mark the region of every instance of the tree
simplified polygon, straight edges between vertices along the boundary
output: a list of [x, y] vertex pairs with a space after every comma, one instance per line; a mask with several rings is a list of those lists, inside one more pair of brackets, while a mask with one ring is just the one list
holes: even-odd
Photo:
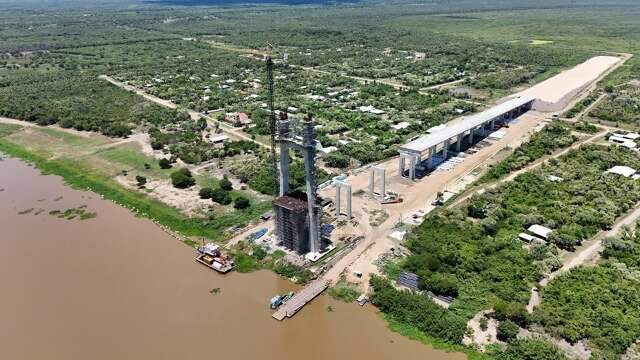
[[225, 191], [230, 191], [234, 188], [233, 187], [231, 182], [225, 175], [221, 181], [220, 179], [220, 188], [224, 190]]
[[499, 323], [497, 330], [497, 338], [502, 341], [509, 342], [516, 339], [517, 335], [519, 331], [519, 328], [517, 324], [509, 320], [504, 320]]
[[159, 160], [159, 167], [162, 169], [168, 169], [172, 167], [171, 163], [168, 159], [164, 158], [163, 158]]
[[201, 130], [205, 130], [207, 127], [207, 121], [202, 117], [197, 120], [197, 127]]
[[195, 185], [195, 181], [192, 176], [191, 172], [187, 168], [182, 168], [172, 173], [171, 176], [172, 183], [175, 188], [185, 189]]
[[212, 198], [213, 190], [212, 188], [208, 187], [204, 187], [199, 191], [199, 195], [201, 199], [210, 199]]
[[245, 209], [251, 206], [250, 201], [246, 198], [241, 196], [237, 196], [234, 202], [234, 208], [239, 209]]
[[140, 187], [144, 187], [147, 182], [147, 181], [146, 177], [138, 175], [137, 177], [136, 175], [137, 186]]
[[232, 201], [231, 196], [230, 198], [229, 193], [220, 188], [217, 188], [212, 191], [211, 196], [212, 201], [213, 201], [222, 205], [227, 205], [231, 203]]

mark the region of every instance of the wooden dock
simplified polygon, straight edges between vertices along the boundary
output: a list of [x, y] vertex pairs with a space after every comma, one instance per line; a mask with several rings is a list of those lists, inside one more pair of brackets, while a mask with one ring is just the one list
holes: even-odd
[[329, 285], [331, 281], [319, 279], [309, 284], [296, 294], [285, 304], [280, 307], [272, 316], [274, 319], [281, 321], [288, 317], [289, 318], [296, 314], [300, 309], [314, 298], [323, 292]]

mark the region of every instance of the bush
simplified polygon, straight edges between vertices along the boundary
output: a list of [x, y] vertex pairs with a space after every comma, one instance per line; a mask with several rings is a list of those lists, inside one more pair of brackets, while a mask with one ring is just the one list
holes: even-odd
[[213, 190], [212, 188], [206, 187], [204, 188], [203, 188], [199, 191], [199, 195], [201, 199], [210, 199], [212, 198]]
[[349, 167], [350, 163], [350, 159], [345, 155], [340, 153], [335, 152], [328, 154], [324, 159], [326, 165], [330, 167], [343, 169]]
[[566, 358], [562, 352], [554, 345], [540, 338], [530, 338], [528, 339], [516, 340], [510, 343], [506, 351], [497, 355], [496, 358], [499, 360], [565, 360]]
[[528, 322], [528, 314], [525, 308], [520, 304], [516, 302], [510, 302], [498, 301], [494, 306], [494, 312], [493, 317], [500, 321], [510, 320], [522, 326], [526, 326]]
[[258, 260], [260, 261], [264, 259], [267, 255], [267, 253], [265, 249], [260, 246], [258, 246], [254, 248], [252, 256]]
[[176, 171], [171, 174], [171, 178], [173, 186], [177, 188], [184, 189], [188, 188], [195, 185], [195, 178], [194, 180], [191, 173], [187, 168], [183, 168]]
[[488, 319], [484, 316], [480, 318], [479, 323], [480, 328], [482, 331], [486, 331], [488, 328]]
[[137, 185], [140, 187], [144, 187], [147, 182], [147, 181], [146, 177], [138, 175], [139, 176], [136, 176]]
[[458, 287], [456, 279], [454, 275], [443, 273], [433, 273], [423, 272], [419, 274], [419, 284], [421, 289], [427, 290], [432, 292], [437, 295], [441, 295], [445, 296], [456, 297], [458, 294]]
[[497, 329], [497, 338], [502, 341], [509, 342], [515, 340], [519, 331], [519, 328], [517, 324], [509, 320], [505, 320], [500, 322]]
[[233, 187], [231, 182], [225, 175], [221, 181], [220, 179], [220, 187], [225, 191], [229, 191], [233, 190]]
[[159, 167], [162, 169], [168, 169], [172, 167], [171, 163], [168, 159], [164, 158], [163, 158], [159, 160]]
[[234, 204], [234, 208], [239, 209], [245, 209], [249, 207], [250, 207], [251, 203], [250, 203], [249, 199], [246, 198], [241, 196], [239, 196], [235, 199]]

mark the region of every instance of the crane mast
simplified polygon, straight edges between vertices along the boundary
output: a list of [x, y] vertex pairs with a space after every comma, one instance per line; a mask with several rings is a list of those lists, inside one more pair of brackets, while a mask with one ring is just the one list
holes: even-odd
[[268, 88], [268, 104], [270, 112], [269, 124], [271, 147], [272, 174], [274, 187], [274, 196], [279, 196], [279, 189], [278, 170], [276, 148], [276, 141], [277, 123], [278, 125], [274, 107], [274, 91], [273, 68], [274, 64], [270, 55], [266, 59], [267, 80]]

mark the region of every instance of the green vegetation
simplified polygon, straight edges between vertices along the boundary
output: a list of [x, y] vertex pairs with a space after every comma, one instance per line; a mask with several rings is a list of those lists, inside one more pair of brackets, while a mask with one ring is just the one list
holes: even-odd
[[62, 219], [71, 220], [78, 218], [78, 220], [87, 220], [92, 219], [97, 217], [97, 213], [93, 212], [86, 211], [87, 206], [84, 205], [77, 208], [70, 208], [63, 211], [57, 210], [50, 211], [49, 215], [58, 217]]
[[171, 180], [174, 187], [181, 189], [185, 189], [195, 185], [196, 182], [191, 173], [189, 169], [185, 168], [182, 168], [171, 173]]
[[640, 125], [640, 86], [628, 86], [612, 89], [611, 93], [608, 93], [606, 98], [597, 105], [589, 114], [590, 116], [607, 121], [615, 123], [626, 123], [636, 126]]
[[[497, 224], [496, 231], [509, 231], [512, 237], [532, 224], [543, 224], [555, 230], [549, 240], [560, 248], [572, 250], [585, 239], [590, 237], [599, 231], [609, 228], [617, 218], [636, 204], [640, 199], [638, 192], [640, 186], [637, 181], [605, 172], [613, 166], [624, 165], [634, 168], [640, 167], [640, 160], [633, 152], [615, 147], [611, 148], [593, 145], [587, 145], [570, 152], [538, 171], [524, 174], [495, 191], [489, 191], [480, 196], [473, 197], [468, 204], [468, 212], [471, 217], [478, 219], [484, 224]], [[557, 181], [549, 176], [555, 176], [562, 180]]]
[[515, 340], [518, 333], [519, 329], [518, 325], [510, 320], [504, 320], [499, 323], [497, 330], [497, 338], [502, 341], [509, 342]]
[[218, 286], [217, 288], [214, 288], [210, 290], [210, 294], [215, 295], [219, 294], [221, 290]]
[[342, 279], [340, 282], [331, 288], [330, 288], [328, 292], [330, 296], [337, 300], [343, 301], [348, 303], [356, 301], [360, 294], [360, 293], [357, 289], [357, 285], [351, 284]]
[[603, 260], [596, 267], [580, 267], [554, 280], [541, 292], [542, 302], [533, 315], [533, 320], [542, 325], [551, 333], [561, 337], [572, 343], [586, 339], [595, 351], [594, 356], [600, 358], [617, 358], [627, 350], [640, 336], [640, 296], [638, 292], [640, 277], [640, 231], [624, 231], [620, 237], [604, 239]]
[[240, 242], [232, 249], [231, 254], [234, 260], [235, 266], [235, 270], [242, 273], [246, 273], [264, 269], [268, 269], [283, 277], [294, 281], [299, 284], [304, 284], [312, 279], [312, 274], [308, 269], [289, 263], [283, 258], [283, 254], [277, 251], [269, 255], [261, 246], [257, 245]]
[[606, 263], [592, 268], [588, 267], [578, 268], [554, 280], [541, 291], [542, 302], [533, 315], [534, 321], [543, 325], [548, 332], [561, 337], [573, 343], [583, 339], [589, 340], [601, 358], [616, 358], [640, 337], [640, 294], [638, 290], [638, 278], [629, 273], [639, 270], [618, 269], [615, 263]]
[[602, 130], [602, 129], [586, 121], [580, 121], [573, 123], [571, 126], [573, 130], [579, 132], [589, 134], [594, 134]]
[[496, 180], [512, 172], [520, 169], [542, 157], [550, 154], [559, 149], [568, 147], [578, 140], [576, 136], [572, 135], [569, 127], [559, 120], [545, 126], [543, 130], [533, 135], [530, 140], [523, 144], [505, 159], [501, 161], [489, 170], [478, 182], [487, 182]]
[[601, 96], [601, 92], [595, 91], [586, 97], [577, 103], [569, 110], [563, 114], [564, 117], [569, 118], [573, 118], [580, 113], [586, 109], [591, 105]]
[[409, 291], [397, 291], [386, 279], [375, 276], [371, 278], [370, 283], [374, 290], [371, 300], [373, 304], [380, 308], [380, 310], [394, 320], [414, 326], [428, 335], [443, 339], [450, 343], [457, 344], [461, 343], [466, 327], [466, 321], [462, 318], [450, 312], [435, 304], [432, 300], [425, 296]]
[[[573, 150], [544, 166], [468, 200], [458, 209], [444, 209], [433, 212], [410, 234], [407, 245], [411, 253], [400, 266], [418, 275], [420, 288], [441, 295], [456, 296], [448, 311], [468, 320], [479, 311], [493, 307], [496, 311], [495, 317], [501, 320], [509, 320], [525, 327], [529, 321], [523, 309], [529, 298], [531, 285], [541, 279], [543, 272], [559, 268], [558, 248], [572, 249], [601, 230], [609, 228], [619, 216], [625, 213], [640, 200], [639, 185], [637, 181], [611, 174], [605, 174], [606, 170], [615, 165], [640, 166], [640, 161], [632, 151], [589, 144]], [[526, 250], [516, 236], [534, 223], [554, 228], [549, 245], [536, 245]], [[550, 181], [548, 175], [556, 175], [565, 181]], [[377, 304], [384, 307], [383, 301], [379, 299]]]
[[562, 352], [554, 345], [541, 338], [528, 338], [530, 339], [515, 340], [510, 343], [506, 351], [496, 354], [495, 358], [498, 360], [565, 360], [566, 358]]
[[[166, 122], [171, 120], [172, 112], [158, 106], [147, 103], [141, 98], [126, 92], [92, 75], [78, 75], [74, 72], [63, 70], [53, 70], [38, 72], [20, 71], [9, 72], [0, 77], [0, 116], [25, 120], [42, 125], [58, 124], [65, 128], [72, 127], [76, 129], [100, 132], [106, 135], [117, 137], [125, 137], [131, 133], [130, 123]], [[39, 66], [40, 56], [36, 56], [35, 66]], [[43, 62], [49, 61], [43, 58]]]

